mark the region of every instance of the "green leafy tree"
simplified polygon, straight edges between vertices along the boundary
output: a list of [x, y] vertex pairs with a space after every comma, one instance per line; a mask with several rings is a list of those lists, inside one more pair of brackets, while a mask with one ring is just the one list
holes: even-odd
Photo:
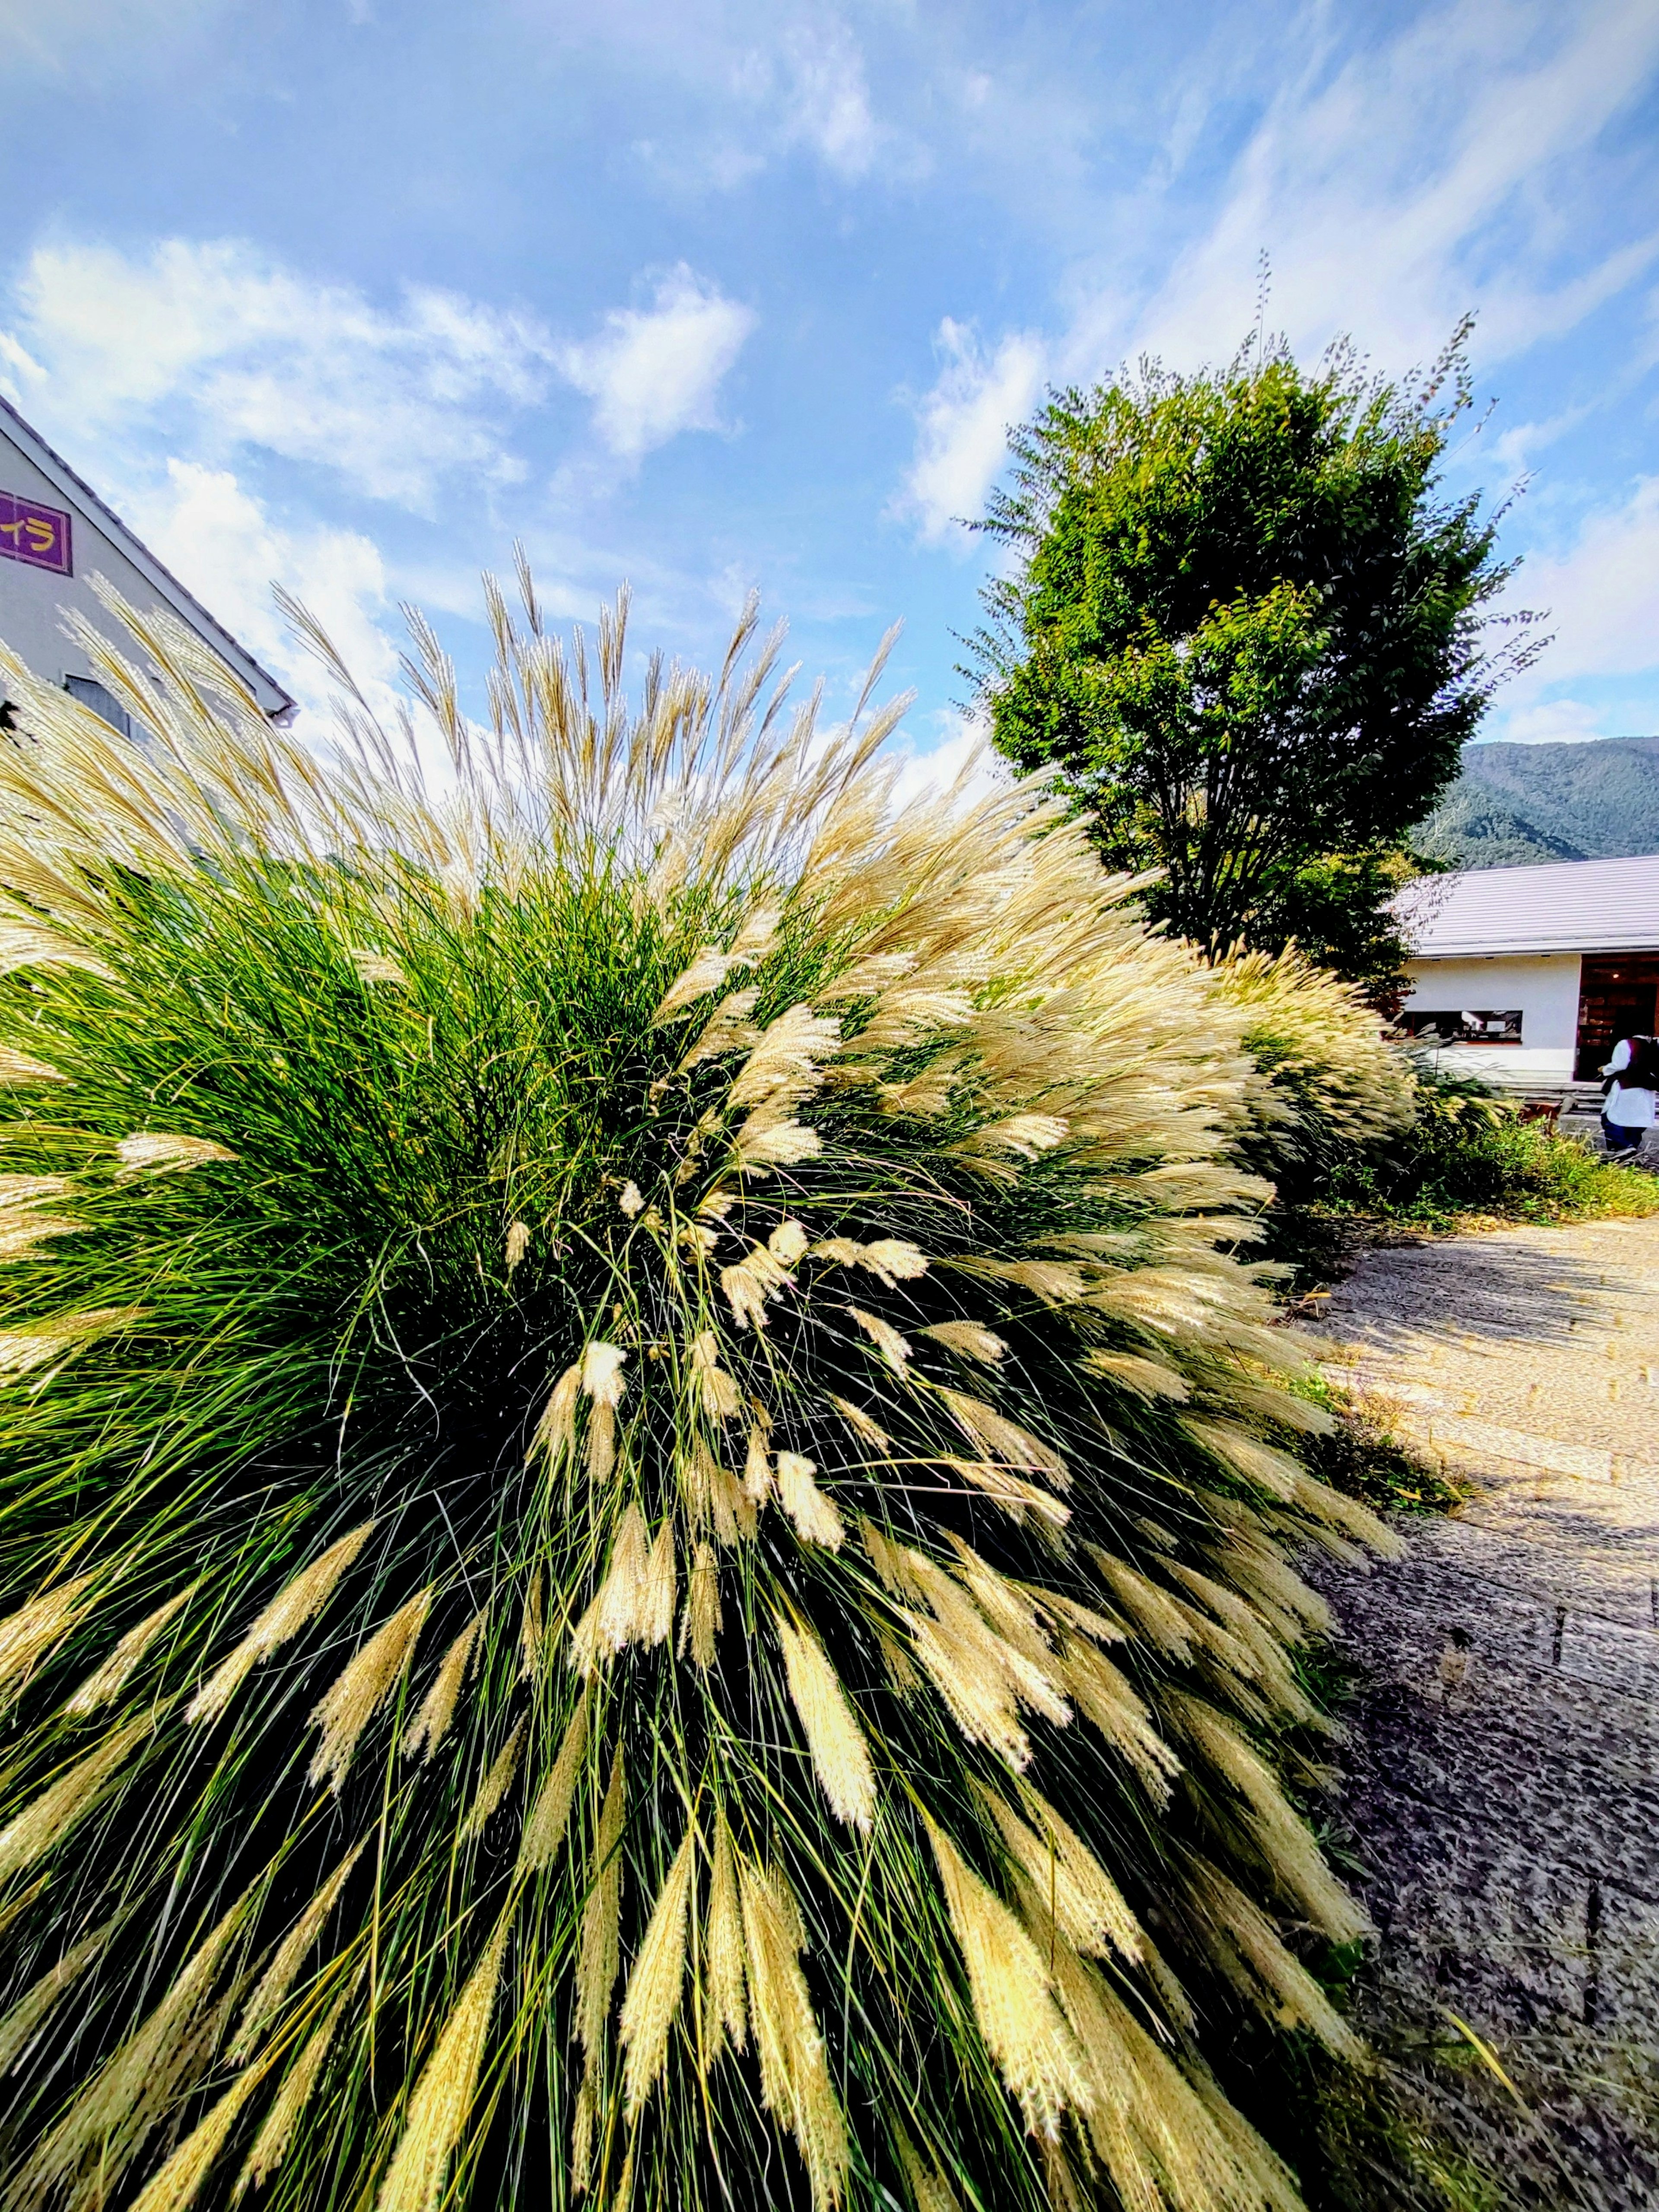
[[1239, 941], [1272, 951], [1293, 940], [1344, 975], [1386, 987], [1401, 956], [1385, 904], [1406, 870], [1401, 841], [1451, 781], [1496, 683], [1535, 653], [1528, 616], [1498, 623], [1508, 635], [1492, 651], [1489, 604], [1514, 568], [1496, 557], [1497, 514], [1483, 515], [1480, 496], [1442, 499], [1438, 471], [1454, 423], [1470, 404], [1464, 324], [1420, 387], [1368, 380], [1346, 343], [1309, 374], [1282, 346], [1250, 345], [1224, 371], [1180, 376], [1151, 362], [1091, 392], [1060, 392], [1013, 441], [1014, 475], [981, 526], [1019, 556], [1017, 568], [987, 588], [990, 622], [971, 641], [997, 746], [1024, 770], [1055, 769], [1061, 787], [1093, 814], [1096, 842], [1112, 866], [1164, 872], [1146, 895], [1152, 913], [1214, 954]]

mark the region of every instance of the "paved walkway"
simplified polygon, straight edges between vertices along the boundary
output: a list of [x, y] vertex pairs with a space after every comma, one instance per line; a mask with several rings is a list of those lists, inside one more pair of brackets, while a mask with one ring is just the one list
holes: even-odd
[[[1515, 2204], [1643, 2212], [1659, 2205], [1659, 1219], [1511, 1231], [1369, 1253], [1323, 1310], [1330, 1373], [1377, 1405], [1393, 1431], [1470, 1486], [1455, 1515], [1407, 1522], [1408, 1558], [1366, 1575], [1315, 1571], [1340, 1613], [1347, 1653], [1361, 1669], [1342, 1811], [1367, 1874], [1360, 1885], [1383, 1939], [1361, 2002], [1382, 2045], [1404, 2061], [1430, 2103], [1502, 2173]], [[1492, 2047], [1527, 2108], [1524, 2114], [1453, 2022], [1455, 2014]]]

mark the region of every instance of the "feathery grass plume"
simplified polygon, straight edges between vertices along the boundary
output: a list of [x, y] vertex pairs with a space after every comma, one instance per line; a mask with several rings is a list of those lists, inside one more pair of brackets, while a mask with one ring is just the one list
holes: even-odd
[[66, 1716], [86, 1717], [114, 1699], [123, 1690], [154, 1644], [200, 1587], [199, 1582], [191, 1583], [153, 1610], [121, 1638], [106, 1658], [82, 1682], [65, 1703], [63, 1710]]
[[839, 1510], [817, 1484], [817, 1464], [805, 1455], [791, 1451], [781, 1451], [775, 1456], [775, 1474], [780, 1504], [803, 1541], [837, 1551], [844, 1539], [844, 1523]]
[[842, 2114], [830, 2080], [823, 2041], [799, 1962], [800, 1933], [793, 1898], [744, 1858], [738, 1867], [751, 2023], [758, 2057], [763, 2102], [793, 2132], [811, 2182], [814, 2212], [825, 2212], [842, 2200], [849, 2155]]
[[490, 1765], [477, 1796], [459, 1832], [459, 1839], [464, 1841], [481, 1832], [504, 1801], [516, 1776], [529, 1723], [528, 1716], [521, 1717]]
[[816, 1635], [798, 1630], [780, 1616], [776, 1624], [784, 1657], [789, 1692], [805, 1736], [817, 1783], [837, 1820], [868, 1833], [876, 1805], [876, 1785], [867, 1743], [834, 1669]]
[[272, 1957], [243, 2008], [237, 2030], [227, 2050], [233, 2063], [240, 2063], [252, 2054], [265, 2028], [276, 2019], [299, 1972], [319, 1937], [367, 1844], [367, 1839], [353, 1847], [317, 1892]]
[[68, 1637], [92, 1602], [92, 1593], [99, 1577], [89, 1571], [46, 1590], [0, 1621], [0, 1702], [11, 1703], [21, 1692], [39, 1662]]
[[521, 1620], [520, 1640], [520, 1675], [522, 1680], [534, 1681], [542, 1671], [547, 1646], [543, 1571], [538, 1567], [531, 1577]]
[[95, 2167], [100, 2191], [125, 2173], [178, 2095], [212, 2065], [225, 2011], [212, 2001], [227, 1955], [242, 1936], [264, 1883], [257, 1879], [230, 1906], [183, 1963], [173, 1982], [138, 2027], [119, 2044], [73, 2100], [19, 2177], [20, 2193], [46, 2202], [64, 2184]]
[[599, 1589], [572, 1633], [569, 1663], [586, 1680], [599, 1664], [617, 1657], [632, 1641], [651, 1641], [656, 1617], [652, 1586], [651, 1553], [644, 1516], [636, 1500], [627, 1507], [617, 1528], [605, 1577]]
[[536, 1794], [523, 1831], [518, 1868], [520, 1874], [545, 1869], [552, 1864], [562, 1842], [588, 1746], [590, 1723], [590, 1693], [586, 1687], [579, 1696], [553, 1765]]
[[453, 2008], [410, 2100], [398, 2146], [376, 2199], [377, 2212], [437, 2212], [451, 2160], [470, 2118], [495, 2002], [501, 1963], [511, 1927], [511, 1914], [504, 1913]]
[[695, 1553], [684, 1611], [682, 1644], [689, 1648], [695, 1665], [705, 1672], [714, 1665], [721, 1620], [718, 1563], [712, 1546], [705, 1540], [700, 1541]]
[[916, 2212], [961, 2212], [960, 2201], [942, 2172], [925, 2166], [902, 2129], [895, 2129], [893, 2137], [894, 2148]]
[[50, 2010], [89, 1964], [96, 1958], [111, 1934], [112, 1923], [107, 1923], [82, 1938], [18, 1998], [0, 2021], [0, 2077], [9, 2071]]
[[[69, 2212], [76, 2190], [127, 2200], [219, 2094], [226, 2043], [272, 2073], [248, 2172], [285, 2204], [373, 2204], [395, 2158], [414, 2197], [493, 2204], [555, 2144], [551, 2191], [699, 2211], [763, 2194], [871, 2209], [903, 2179], [894, 2123], [966, 2202], [1047, 2212], [1069, 2191], [1146, 2212], [1232, 2212], [1277, 2200], [1268, 2154], [1158, 2052], [1225, 2051], [1248, 2012], [1279, 2009], [1260, 1925], [1354, 1918], [1275, 1778], [1306, 1769], [1319, 1719], [1296, 1652], [1329, 1618], [1291, 1565], [1304, 1540], [1375, 1549], [1387, 1536], [1297, 1463], [1306, 1358], [1249, 1253], [1267, 1197], [1255, 1145], [1313, 1144], [1326, 1064], [1368, 1115], [1389, 1085], [1361, 1018], [1291, 968], [1215, 972], [1143, 924], [1062, 804], [1034, 784], [897, 801], [878, 665], [845, 723], [823, 730], [750, 608], [712, 674], [632, 654], [624, 603], [561, 640], [521, 568], [517, 598], [485, 587], [496, 664], [476, 699], [416, 615], [404, 712], [381, 718], [302, 608], [285, 609], [338, 688], [339, 731], [325, 763], [165, 611], [71, 624], [92, 669], [153, 736], [144, 751], [0, 649], [31, 744], [0, 747], [0, 1419], [9, 1480], [0, 1673], [14, 1714], [5, 1938], [18, 1991], [33, 1991], [103, 1923], [104, 1948], [41, 2012], [9, 2078], [0, 2207]], [[614, 2005], [670, 1869], [660, 1832], [710, 1805], [708, 1898], [685, 1901], [694, 2066], [670, 2052], [632, 2129]], [[450, 2142], [434, 2088], [402, 2153], [377, 2100], [408, 2069], [411, 2120], [461, 1986], [509, 1910], [514, 1934], [465, 2068], [477, 2100]], [[974, 2021], [941, 1865], [980, 1962], [1009, 1951], [1025, 2009], [991, 2015], [1012, 2090]], [[1263, 1918], [1206, 1905], [1200, 1861]], [[367, 1835], [374, 1863], [334, 1889], [344, 1851]]]
[[153, 1733], [155, 1722], [147, 1715], [112, 1731], [37, 1796], [0, 1831], [0, 1885], [11, 1881], [18, 1873], [58, 1847], [107, 1797], [131, 1751]]
[[623, 2080], [627, 2119], [632, 2127], [665, 2065], [670, 2033], [680, 2003], [684, 1977], [690, 1898], [696, 1857], [697, 1837], [696, 1827], [689, 1827], [656, 1900], [630, 1976], [620, 2016], [620, 2034], [625, 2054]]
[[139, 1175], [171, 1172], [212, 1163], [234, 1163], [236, 1156], [227, 1148], [211, 1140], [182, 1134], [137, 1133], [122, 1139], [114, 1149], [121, 1164], [117, 1172], [118, 1180], [127, 1180]]
[[196, 1723], [217, 1719], [253, 1668], [300, 1633], [328, 1602], [340, 1580], [373, 1534], [374, 1521], [366, 1521], [330, 1547], [311, 1565], [292, 1579], [258, 1617], [237, 1646], [197, 1692], [187, 1710], [186, 1719]]
[[1007, 1906], [972, 1872], [950, 1840], [929, 1820], [927, 1829], [951, 1919], [967, 1970], [975, 2018], [987, 2048], [1033, 2133], [1054, 2138], [1067, 2110], [1085, 2114], [1092, 2100], [1080, 2051], [1051, 1991], [1048, 1975], [1035, 1946]]
[[310, 1718], [322, 1731], [322, 1739], [312, 1758], [307, 1778], [313, 1784], [327, 1778], [337, 1793], [342, 1789], [359, 1740], [380, 1705], [391, 1696], [411, 1662], [417, 1640], [430, 1607], [432, 1594], [429, 1589], [422, 1591], [392, 1615], [343, 1670], [313, 1711]]
[[181, 2142], [134, 2200], [131, 2212], [186, 2212], [198, 2198], [244, 2105], [262, 2078], [258, 2069], [249, 2069], [233, 2082], [187, 2137]]
[[576, 1965], [576, 2030], [591, 2072], [599, 2059], [620, 1962], [618, 1932], [623, 1887], [623, 1870], [620, 1847], [625, 1816], [625, 1785], [621, 1753], [617, 1753], [597, 1826], [592, 1862], [595, 1872], [582, 1917], [580, 1951]]
[[410, 1758], [422, 1752], [429, 1763], [451, 1729], [478, 1637], [484, 1625], [484, 1615], [479, 1613], [466, 1625], [451, 1644], [403, 1741], [404, 1755]]
[[741, 2053], [747, 2045], [748, 2026], [744, 1942], [736, 1862], [729, 1826], [722, 1813], [717, 1820], [703, 1940], [702, 2035], [701, 2069], [704, 2076], [728, 2039], [733, 2051]]

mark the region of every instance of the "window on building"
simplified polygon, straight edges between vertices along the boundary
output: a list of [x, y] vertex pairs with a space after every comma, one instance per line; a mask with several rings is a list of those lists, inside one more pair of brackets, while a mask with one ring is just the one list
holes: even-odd
[[1407, 1034], [1430, 1042], [1519, 1046], [1522, 1040], [1522, 1010], [1497, 1011], [1443, 1010], [1437, 1011], [1411, 1009], [1401, 1015], [1400, 1025]]
[[64, 688], [68, 693], [130, 740], [134, 738], [136, 726], [131, 718], [106, 686], [95, 679], [69, 675], [64, 680]]

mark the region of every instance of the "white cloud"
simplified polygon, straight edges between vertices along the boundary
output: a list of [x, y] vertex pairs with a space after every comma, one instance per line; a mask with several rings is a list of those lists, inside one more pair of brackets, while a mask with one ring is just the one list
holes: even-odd
[[[1591, 0], [1566, 9], [1537, 0], [1461, 0], [1425, 9], [1393, 40], [1337, 43], [1352, 25], [1340, 11], [1306, 9], [1293, 34], [1303, 52], [1236, 163], [1219, 214], [1174, 262], [1139, 314], [1126, 315], [1116, 290], [1084, 307], [1067, 343], [1067, 373], [1093, 374], [1146, 348], [1184, 366], [1231, 349], [1254, 319], [1255, 258], [1265, 248], [1273, 263], [1270, 318], [1300, 349], [1322, 343], [1344, 324], [1395, 368], [1437, 352], [1461, 312], [1479, 308], [1482, 357], [1490, 362], [1571, 327], [1636, 276], [1659, 252], [1659, 234], [1645, 233], [1596, 248], [1610, 212], [1602, 181], [1584, 173], [1584, 159], [1601, 134], [1634, 102], [1659, 59], [1659, 14], [1648, 0]], [[1552, 286], [1548, 273], [1567, 256], [1574, 273]]]
[[1525, 680], [1533, 688], [1583, 678], [1644, 673], [1659, 667], [1659, 476], [1641, 479], [1623, 507], [1594, 512], [1583, 522], [1575, 543], [1558, 554], [1531, 554], [1515, 580], [1512, 597], [1547, 612], [1546, 626], [1553, 641]]
[[499, 481], [517, 472], [501, 442], [497, 417], [540, 396], [551, 347], [534, 323], [435, 289], [410, 288], [397, 311], [380, 309], [353, 288], [301, 276], [242, 241], [170, 239], [140, 256], [96, 245], [40, 246], [30, 257], [15, 289], [19, 317], [6, 350], [26, 349], [41, 373], [34, 397], [82, 434], [120, 435], [164, 410], [172, 432], [189, 411], [197, 449], [222, 462], [250, 447], [332, 469], [368, 495], [418, 509], [428, 507], [439, 477], [463, 466]]
[[787, 85], [786, 137], [812, 148], [829, 167], [851, 180], [866, 174], [874, 163], [880, 139], [870, 105], [862, 52], [843, 22], [833, 18], [797, 26], [785, 35], [781, 59]]
[[716, 406], [720, 386], [757, 321], [753, 310], [725, 296], [682, 263], [657, 279], [651, 307], [612, 311], [595, 339], [565, 349], [560, 364], [571, 382], [594, 399], [594, 427], [611, 450], [631, 461], [685, 429], [718, 430], [723, 427]]
[[1010, 333], [988, 356], [973, 327], [946, 318], [939, 328], [937, 345], [945, 360], [939, 379], [918, 406], [918, 445], [895, 511], [915, 518], [922, 540], [937, 544], [962, 536], [955, 526], [960, 520], [975, 519], [1006, 455], [1008, 428], [1029, 415], [1042, 381], [1046, 354], [1042, 341], [1030, 333]]
[[1612, 734], [1606, 726], [1607, 715], [1585, 702], [1566, 699], [1492, 717], [1482, 729], [1480, 743], [1496, 741], [1512, 743], [1588, 742]]
[[933, 744], [922, 750], [908, 736], [898, 742], [902, 763], [895, 781], [891, 801], [896, 806], [944, 795], [960, 782], [963, 799], [977, 799], [994, 789], [1006, 787], [1012, 780], [1008, 765], [991, 749], [988, 729], [982, 718], [946, 709], [934, 718], [939, 732]]
[[290, 531], [275, 523], [259, 501], [229, 472], [176, 459], [167, 465], [166, 481], [134, 505], [131, 517], [144, 540], [213, 614], [298, 697], [315, 736], [326, 740], [328, 687], [318, 665], [292, 639], [271, 599], [272, 584], [283, 584], [315, 613], [369, 698], [384, 709], [392, 704], [398, 652], [380, 623], [390, 609], [387, 580], [381, 553], [371, 540], [356, 532], [321, 525]]
[[1595, 510], [1583, 520], [1573, 541], [1559, 549], [1530, 553], [1505, 594], [1505, 605], [1538, 609], [1551, 641], [1532, 667], [1498, 694], [1482, 736], [1516, 742], [1566, 741], [1620, 733], [1630, 728], [1629, 708], [1610, 700], [1600, 708], [1571, 696], [1552, 697], [1558, 688], [1650, 674], [1659, 668], [1659, 476], [1640, 479], [1623, 505]]

